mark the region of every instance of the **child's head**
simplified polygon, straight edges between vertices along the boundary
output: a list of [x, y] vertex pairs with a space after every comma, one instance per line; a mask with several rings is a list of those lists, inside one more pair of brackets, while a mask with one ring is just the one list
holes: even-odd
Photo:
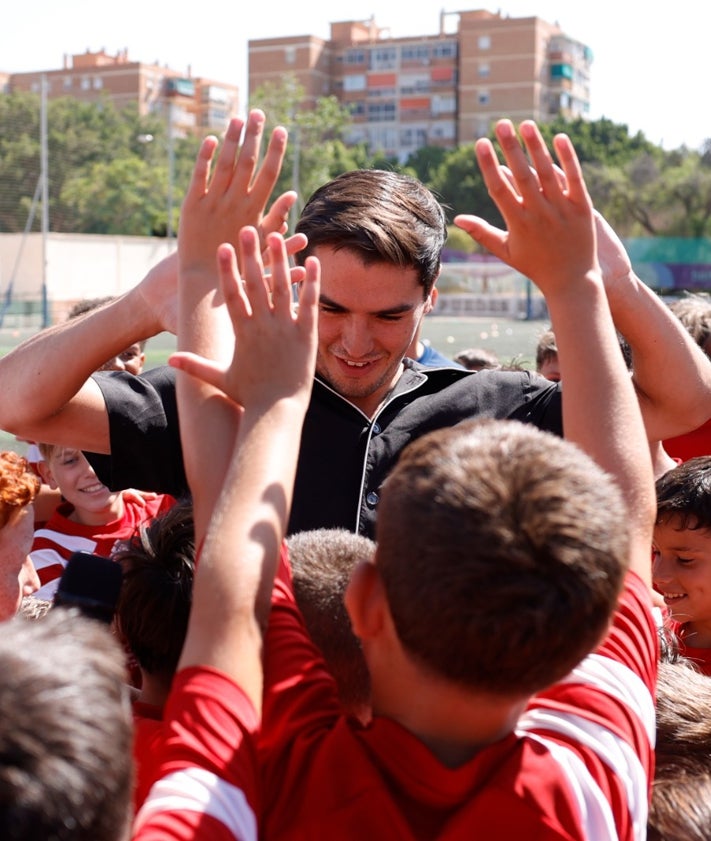
[[[145, 353], [146, 339], [132, 344], [105, 362], [98, 370], [103, 371], [126, 371], [136, 375], [141, 373], [145, 364]], [[77, 302], [68, 313], [68, 319], [74, 319], [102, 306], [113, 300], [113, 296], [105, 296], [100, 298], [83, 299]]]
[[37, 578], [28, 556], [32, 542], [34, 523], [32, 503], [39, 489], [39, 479], [31, 470], [25, 458], [11, 451], [0, 452], [0, 621], [10, 618], [17, 612], [22, 598], [25, 582]]
[[657, 716], [655, 759], [655, 770], [648, 824], [648, 838], [653, 841], [705, 841], [711, 821], [711, 680], [698, 672], [689, 662], [681, 658], [671, 662], [661, 661], [659, 665], [656, 708]]
[[112, 558], [122, 566], [123, 580], [116, 611], [116, 620], [119, 631], [144, 672], [163, 678], [169, 683], [175, 672], [181, 653], [186, 632], [191, 605], [195, 560], [194, 528], [192, 506], [188, 500], [181, 500], [148, 524], [141, 527], [139, 533], [114, 550]]
[[[432, 432], [409, 445], [383, 486], [376, 529], [375, 567], [383, 583], [388, 610], [401, 644], [411, 662], [461, 688], [510, 697], [525, 697], [563, 677], [602, 639], [616, 604], [628, 561], [628, 541], [624, 503], [614, 481], [576, 446], [520, 422], [479, 420]], [[350, 609], [359, 602], [357, 574], [347, 596]]]
[[682, 623], [693, 622], [698, 632], [704, 626], [711, 630], [711, 456], [701, 456], [683, 462], [664, 474], [656, 481], [657, 517], [654, 529], [653, 564], [653, 585], [663, 596], [672, 618]]
[[340, 699], [345, 709], [359, 716], [366, 716], [370, 705], [370, 681], [360, 642], [354, 634], [344, 602], [344, 595], [353, 569], [359, 562], [372, 560], [376, 544], [367, 537], [341, 529], [317, 529], [292, 534], [287, 541], [293, 576], [294, 594], [310, 637], [321, 651], [331, 672], [337, 683]]
[[558, 358], [558, 350], [555, 335], [552, 330], [547, 330], [540, 336], [536, 346], [535, 360], [536, 362], [536, 371], [548, 379], [555, 381], [560, 381], [560, 368]]
[[59, 489], [64, 499], [74, 507], [73, 517], [88, 526], [112, 521], [120, 516], [122, 505], [120, 494], [112, 492], [100, 482], [82, 451], [74, 448], [42, 443], [38, 445], [44, 460], [38, 464], [38, 468], [45, 483], [54, 489]]
[[0, 754], [0, 836], [7, 841], [59, 838], [69, 841], [120, 841], [127, 837], [132, 785], [132, 730], [124, 655], [104, 625], [62, 608], [52, 608], [40, 622], [17, 618], [5, 623], [0, 638]]

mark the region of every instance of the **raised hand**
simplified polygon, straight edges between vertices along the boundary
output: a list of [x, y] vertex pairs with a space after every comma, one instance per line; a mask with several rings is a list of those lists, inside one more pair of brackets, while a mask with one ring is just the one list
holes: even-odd
[[[187, 352], [175, 353], [169, 360], [171, 365], [219, 389], [237, 404], [251, 407], [270, 404], [279, 399], [295, 397], [309, 399], [315, 364], [317, 310], [320, 268], [316, 258], [308, 258], [303, 269], [290, 269], [286, 245], [281, 235], [274, 233], [267, 236], [267, 248], [271, 270], [267, 278], [262, 257], [258, 232], [249, 226], [240, 232], [240, 242], [244, 269], [240, 277], [234, 247], [226, 243], [218, 247], [217, 258], [222, 291], [234, 331], [235, 349], [231, 363], [226, 364]], [[295, 271], [302, 282], [298, 308], [293, 306], [292, 287]]]
[[488, 190], [504, 218], [507, 229], [502, 231], [476, 216], [458, 215], [454, 222], [495, 255], [531, 279], [547, 294], [574, 277], [591, 272], [599, 273], [596, 251], [596, 239], [593, 208], [573, 146], [566, 135], [558, 135], [553, 142], [565, 178], [560, 175], [536, 126], [532, 121], [524, 121], [519, 128], [529, 158], [525, 154], [510, 120], [501, 120], [496, 127], [496, 135], [504, 155], [506, 166], [501, 165], [489, 139], [477, 140], [476, 154]]

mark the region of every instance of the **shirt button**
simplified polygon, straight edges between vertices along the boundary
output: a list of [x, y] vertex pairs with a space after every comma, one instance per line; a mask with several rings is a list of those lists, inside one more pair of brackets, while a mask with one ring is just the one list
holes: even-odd
[[379, 501], [379, 497], [378, 493], [372, 491], [367, 494], [366, 499], [368, 506], [372, 508], [376, 507]]
[[380, 434], [381, 430], [381, 429], [380, 425], [376, 422], [372, 425], [372, 431], [374, 435]]

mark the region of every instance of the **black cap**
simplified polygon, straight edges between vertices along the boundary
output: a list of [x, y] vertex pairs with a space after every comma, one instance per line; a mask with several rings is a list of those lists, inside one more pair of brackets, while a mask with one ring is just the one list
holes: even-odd
[[122, 570], [119, 564], [108, 558], [87, 552], [74, 552], [70, 558], [61, 576], [54, 600], [55, 606], [76, 607], [84, 614], [108, 624], [112, 621], [121, 588], [122, 578]]

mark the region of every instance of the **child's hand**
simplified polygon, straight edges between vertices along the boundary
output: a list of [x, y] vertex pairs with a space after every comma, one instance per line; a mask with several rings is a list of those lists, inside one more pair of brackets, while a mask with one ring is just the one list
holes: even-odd
[[510, 121], [502, 120], [496, 125], [496, 134], [503, 151], [507, 167], [501, 167], [491, 142], [487, 139], [477, 140], [476, 149], [478, 161], [489, 192], [503, 216], [508, 230], [497, 229], [478, 217], [458, 216], [454, 221], [489, 251], [534, 281], [546, 295], [565, 289], [573, 278], [600, 272], [597, 260], [595, 228], [592, 205], [573, 146], [566, 135], [557, 135], [554, 144], [564, 176], [560, 177], [535, 123], [527, 120], [520, 125], [520, 132], [530, 159], [529, 163]]
[[[235, 249], [229, 244], [220, 245], [217, 256], [222, 289], [235, 333], [235, 352], [231, 363], [227, 366], [187, 352], [173, 354], [169, 360], [171, 365], [196, 377], [221, 390], [234, 402], [251, 409], [270, 405], [281, 398], [309, 399], [315, 366], [317, 310], [320, 268], [316, 258], [309, 258], [302, 269], [290, 269], [287, 248], [282, 236], [273, 232], [267, 238], [267, 248], [271, 270], [268, 278], [265, 273], [258, 232], [249, 226], [240, 232], [240, 244], [244, 261], [244, 280], [240, 277], [237, 267]], [[294, 272], [298, 272], [301, 289], [298, 308], [294, 306], [291, 292]]]
[[287, 132], [282, 126], [274, 129], [262, 162], [258, 165], [265, 120], [263, 112], [252, 110], [246, 123], [236, 118], [230, 121], [212, 175], [210, 171], [219, 141], [213, 136], [206, 138], [202, 144], [182, 208], [178, 242], [181, 276], [188, 273], [202, 277], [214, 275], [215, 248], [222, 243], [229, 243], [238, 248], [238, 233], [243, 226], [254, 226], [264, 237], [272, 232], [284, 232], [289, 212], [296, 199], [296, 194], [290, 191], [281, 195], [265, 216], [265, 206], [278, 178], [287, 145]]

